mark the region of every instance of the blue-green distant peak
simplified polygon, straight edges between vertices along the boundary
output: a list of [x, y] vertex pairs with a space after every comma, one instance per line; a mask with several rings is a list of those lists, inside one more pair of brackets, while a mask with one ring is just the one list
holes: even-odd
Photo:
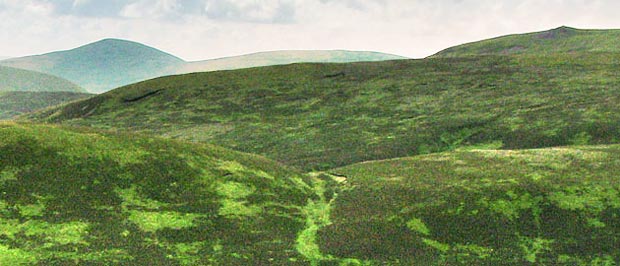
[[175, 69], [186, 63], [179, 58], [170, 54], [148, 46], [135, 42], [117, 39], [104, 39], [74, 49], [33, 56], [18, 58], [2, 61], [2, 65], [42, 72], [65, 78], [95, 93], [104, 92], [111, 89], [143, 80], [173, 73]]
[[136, 42], [127, 40], [110, 38], [106, 38], [68, 51], [58, 52], [60, 53], [73, 52], [78, 53], [82, 52], [91, 53], [102, 53], [105, 55], [110, 53], [121, 54], [127, 56], [133, 56], [147, 59], [153, 57], [177, 62], [182, 64], [183, 60], [173, 55], [143, 44]]

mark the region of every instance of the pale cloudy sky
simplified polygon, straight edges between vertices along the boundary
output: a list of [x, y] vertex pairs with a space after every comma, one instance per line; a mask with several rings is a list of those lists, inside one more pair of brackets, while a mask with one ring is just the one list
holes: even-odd
[[620, 1], [613, 0], [365, 0], [0, 0], [0, 56], [21, 56], [68, 49], [105, 38], [118, 38], [131, 40], [150, 45], [188, 60], [201, 60], [261, 51], [291, 49], [332, 49], [369, 50], [397, 54], [414, 58], [424, 57], [453, 45], [507, 34], [546, 30], [564, 25], [581, 28], [620, 28], [618, 16]]

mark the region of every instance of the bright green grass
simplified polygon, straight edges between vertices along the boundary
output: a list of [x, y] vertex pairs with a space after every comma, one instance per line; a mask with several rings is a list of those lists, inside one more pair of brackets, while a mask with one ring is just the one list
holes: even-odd
[[212, 143], [241, 151], [259, 154], [305, 170], [326, 169], [362, 161], [407, 156], [452, 150], [459, 147], [534, 148], [574, 144], [603, 144], [616, 143], [620, 134], [620, 98], [620, 53], [576, 53], [544, 56], [492, 56], [461, 58], [446, 58], [346, 64], [301, 64], [165, 77], [124, 87], [99, 96], [31, 116], [35, 120], [66, 124], [147, 132], [162, 136]]
[[373, 265], [611, 265], [620, 255], [616, 247], [620, 244], [620, 184], [616, 175], [620, 169], [620, 145], [605, 146], [576, 146], [531, 150], [463, 150], [406, 158], [366, 162], [332, 170], [331, 172], [346, 176], [346, 183], [331, 206], [330, 224], [319, 229], [316, 240], [323, 255], [338, 258], [355, 258], [373, 261]]
[[306, 258], [297, 251], [297, 235], [306, 228], [306, 214], [301, 211], [308, 201], [316, 197], [304, 177], [294, 170], [260, 157], [207, 145], [186, 143], [132, 134], [120, 134], [83, 129], [68, 129], [60, 127], [9, 123], [0, 123], [0, 264], [5, 265], [292, 265], [307, 265]]

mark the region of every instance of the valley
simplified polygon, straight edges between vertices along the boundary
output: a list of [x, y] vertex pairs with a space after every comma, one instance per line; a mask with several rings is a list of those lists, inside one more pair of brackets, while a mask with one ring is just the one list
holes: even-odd
[[[448, 265], [613, 265], [620, 263], [620, 184], [616, 178], [620, 167], [620, 52], [617, 48], [618, 30], [583, 30], [563, 26], [548, 31], [505, 36], [451, 47], [421, 60], [369, 52], [323, 51], [277, 51], [193, 63], [140, 44], [110, 39], [73, 50], [0, 62], [12, 66], [36, 65], [62, 76], [80, 68], [76, 83], [30, 71], [2, 67], [19, 90], [0, 91], [0, 118], [12, 120], [0, 122], [0, 265], [307, 265], [311, 266]], [[125, 63], [96, 57], [126, 58]], [[86, 94], [84, 88], [101, 94]]]

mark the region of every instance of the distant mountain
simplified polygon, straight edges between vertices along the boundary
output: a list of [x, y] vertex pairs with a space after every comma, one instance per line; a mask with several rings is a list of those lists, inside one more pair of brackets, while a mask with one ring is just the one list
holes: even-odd
[[0, 60], [3, 60], [8, 59], [13, 57], [5, 56], [0, 56]]
[[40, 55], [16, 58], [0, 61], [0, 65], [43, 72], [65, 78], [81, 86], [94, 93], [101, 93], [125, 85], [165, 75], [244, 68], [271, 65], [286, 64], [304, 62], [348, 62], [390, 60], [405, 58], [400, 56], [371, 52], [339, 51], [283, 51], [269, 52], [211, 60], [192, 62], [186, 62], [174, 56], [156, 49], [134, 42], [115, 39], [106, 39], [71, 50], [56, 52]]
[[47, 73], [68, 79], [95, 93], [103, 92], [116, 87], [167, 74], [174, 73], [176, 68], [184, 64], [184, 61], [176, 57], [145, 45], [129, 41], [114, 39], [106, 39], [70, 50], [6, 60], [0, 62], [2, 65], [31, 70]]
[[0, 92], [0, 120], [7, 119], [40, 109], [61, 104], [80, 99], [86, 98], [92, 96], [92, 94], [75, 92], [66, 92], [28, 91], [7, 91], [5, 92]]
[[536, 55], [558, 53], [585, 52], [620, 52], [620, 30], [583, 30], [564, 26], [558, 28], [546, 31], [533, 33], [509, 35], [492, 39], [460, 45], [446, 49], [430, 57], [456, 57], [465, 56], [488, 55], [532, 54]]
[[67, 80], [54, 76], [38, 72], [14, 68], [8, 67], [0, 66], [0, 91], [57, 91], [80, 92], [85, 92], [85, 90]]
[[178, 70], [178, 74], [219, 70], [226, 70], [265, 66], [289, 64], [302, 62], [333, 63], [339, 63], [369, 61], [379, 61], [405, 59], [405, 57], [394, 55], [375, 52], [335, 50], [301, 50], [297, 51], [276, 51], [256, 53], [245, 55], [203, 61], [189, 62]]

